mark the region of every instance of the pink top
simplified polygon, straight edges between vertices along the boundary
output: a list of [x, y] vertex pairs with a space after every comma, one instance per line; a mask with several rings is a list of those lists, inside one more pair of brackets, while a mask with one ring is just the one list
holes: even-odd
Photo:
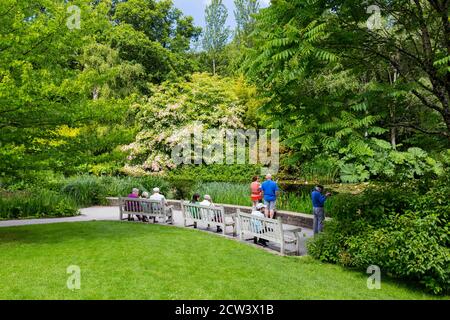
[[254, 201], [261, 200], [262, 196], [261, 197], [260, 183], [256, 181], [255, 181], [251, 183], [251, 199]]
[[251, 183], [251, 193], [254, 194], [260, 194], [260, 183], [256, 181]]

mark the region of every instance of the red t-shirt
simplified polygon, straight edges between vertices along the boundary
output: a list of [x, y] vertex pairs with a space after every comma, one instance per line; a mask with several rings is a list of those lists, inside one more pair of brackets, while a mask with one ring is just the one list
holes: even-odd
[[261, 200], [262, 198], [260, 187], [260, 183], [256, 181], [251, 183], [251, 199], [254, 201]]

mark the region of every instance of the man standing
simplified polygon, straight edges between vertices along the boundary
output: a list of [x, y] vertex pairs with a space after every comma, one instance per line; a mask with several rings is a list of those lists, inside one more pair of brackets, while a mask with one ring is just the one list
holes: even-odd
[[263, 191], [264, 205], [266, 206], [265, 211], [265, 215], [269, 218], [273, 218], [275, 209], [276, 201], [278, 194], [279, 190], [278, 186], [276, 182], [272, 181], [272, 175], [267, 173], [266, 177], [266, 181], [263, 182], [261, 186], [261, 190]]
[[324, 188], [320, 185], [317, 185], [314, 190], [313, 190], [311, 195], [312, 199], [314, 219], [313, 226], [314, 233], [315, 235], [323, 231], [323, 223], [325, 219], [324, 205], [327, 198], [327, 197], [331, 196], [331, 193], [327, 192], [325, 196], [322, 193]]

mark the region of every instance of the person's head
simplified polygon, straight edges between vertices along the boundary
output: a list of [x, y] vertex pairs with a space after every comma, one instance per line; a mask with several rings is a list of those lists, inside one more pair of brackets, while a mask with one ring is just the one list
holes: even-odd
[[259, 177], [257, 176], [253, 176], [252, 181], [253, 182], [255, 182], [259, 180]]
[[197, 193], [193, 195], [192, 198], [192, 202], [199, 202], [200, 198], [200, 194]]
[[317, 185], [316, 188], [317, 191], [322, 192], [323, 192], [324, 188], [322, 185]]
[[153, 188], [153, 193], [156, 194], [160, 193], [160, 189], [158, 187], [154, 187], [156, 188]]
[[145, 198], [149, 198], [149, 193], [145, 191], [145, 192], [142, 193], [142, 197]]
[[206, 200], [210, 202], [212, 202], [212, 199], [210, 195], [204, 195], [204, 200]]
[[259, 202], [256, 206], [256, 210], [259, 211], [263, 211], [266, 207], [264, 204], [260, 203]]
[[272, 175], [271, 174], [267, 174], [266, 176], [266, 180], [272, 180]]
[[132, 194], [135, 195], [139, 195], [139, 189], [137, 188], [133, 188], [132, 190]]

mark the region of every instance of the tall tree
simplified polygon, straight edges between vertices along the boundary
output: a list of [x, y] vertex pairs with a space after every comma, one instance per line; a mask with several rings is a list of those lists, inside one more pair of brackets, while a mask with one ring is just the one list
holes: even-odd
[[217, 58], [219, 53], [226, 45], [230, 35], [230, 30], [228, 26], [226, 26], [226, 22], [228, 15], [227, 9], [221, 0], [212, 0], [210, 4], [206, 6], [205, 13], [205, 18], [206, 26], [203, 38], [203, 47], [208, 53], [211, 56], [213, 69], [213, 74], [216, 75], [216, 70]]
[[190, 45], [191, 39], [198, 37], [202, 29], [194, 26], [192, 17], [183, 15], [181, 10], [174, 7], [172, 0], [163, 0], [159, 1], [151, 0], [127, 0], [116, 4], [114, 18], [116, 21], [129, 24], [136, 30], [143, 32], [149, 40], [159, 42], [163, 48], [167, 48], [173, 52], [183, 52], [188, 50]]
[[235, 8], [236, 8], [234, 12], [236, 23], [237, 24], [236, 29], [236, 36], [239, 43], [243, 37], [251, 32], [255, 20], [253, 15], [257, 13], [260, 7], [259, 0], [234, 0]]

